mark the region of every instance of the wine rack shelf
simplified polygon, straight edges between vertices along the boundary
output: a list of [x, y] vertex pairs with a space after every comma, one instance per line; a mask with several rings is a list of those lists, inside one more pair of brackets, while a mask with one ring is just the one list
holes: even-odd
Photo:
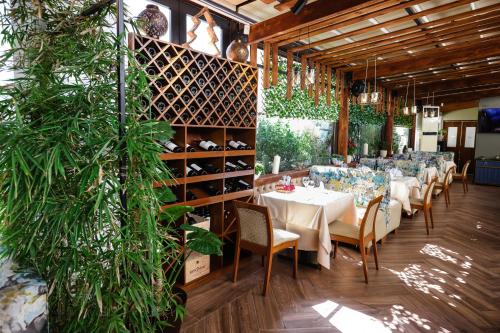
[[[169, 122], [176, 133], [171, 141], [184, 150], [177, 153], [163, 153], [160, 157], [169, 168], [177, 171], [177, 178], [153, 184], [159, 191], [168, 186], [176, 196], [176, 201], [163, 204], [162, 209], [180, 205], [207, 208], [210, 213], [210, 229], [224, 241], [223, 257], [215, 256], [210, 257], [210, 275], [214, 276], [233, 261], [236, 225], [232, 209], [232, 200], [251, 201], [253, 197], [255, 150], [229, 150], [226, 144], [229, 140], [241, 141], [255, 148], [257, 115], [257, 93], [258, 71], [256, 67], [213, 56], [174, 44], [135, 34], [129, 34], [129, 48], [135, 52], [135, 57], [142, 65], [147, 75], [152, 98], [141, 102], [144, 107], [143, 119], [153, 119]], [[207, 162], [222, 172], [191, 176], [186, 175], [186, 168], [193, 162], [202, 166]], [[223, 151], [205, 151], [192, 144], [198, 140], [209, 140], [222, 147]], [[226, 162], [236, 163], [241, 161], [253, 167], [249, 170], [225, 170]], [[249, 189], [237, 188], [229, 192], [223, 190], [239, 179], [251, 185]], [[186, 287], [194, 286], [210, 279], [205, 276], [186, 284], [180, 280]], [[196, 147], [196, 151], [186, 151], [187, 144]], [[186, 223], [188, 218], [184, 217], [177, 223]]]

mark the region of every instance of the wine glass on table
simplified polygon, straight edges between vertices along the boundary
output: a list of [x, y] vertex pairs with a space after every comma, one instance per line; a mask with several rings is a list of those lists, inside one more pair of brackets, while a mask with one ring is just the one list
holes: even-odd
[[314, 181], [308, 177], [307, 176], [302, 178], [302, 182], [305, 188], [307, 189], [313, 186], [314, 186]]

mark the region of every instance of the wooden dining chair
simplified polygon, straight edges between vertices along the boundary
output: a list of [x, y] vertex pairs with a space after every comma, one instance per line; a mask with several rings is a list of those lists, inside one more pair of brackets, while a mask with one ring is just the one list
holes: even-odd
[[263, 294], [265, 296], [268, 289], [272, 267], [273, 254], [288, 248], [293, 248], [294, 255], [293, 262], [293, 277], [296, 278], [298, 265], [298, 245], [299, 235], [280, 229], [272, 228], [272, 222], [268, 207], [258, 205], [239, 201], [233, 201], [234, 205], [237, 225], [237, 234], [234, 263], [233, 282], [236, 282], [237, 278], [240, 254], [240, 250], [244, 249], [267, 257]]
[[434, 177], [428, 185], [424, 195], [423, 199], [418, 198], [414, 198], [410, 199], [410, 204], [412, 211], [415, 209], [419, 210], [423, 210], [426, 227], [427, 235], [429, 235], [429, 225], [428, 221], [430, 216], [431, 226], [434, 229], [432, 210], [432, 194], [436, 183], [438, 178]]
[[384, 196], [380, 196], [370, 201], [362, 219], [358, 225], [349, 224], [339, 221], [335, 221], [329, 224], [330, 239], [334, 242], [334, 259], [336, 257], [338, 246], [338, 242], [346, 243], [358, 246], [361, 254], [365, 283], [368, 283], [367, 260], [367, 250], [370, 243], [374, 248], [374, 254], [376, 269], [379, 270], [378, 261], [378, 253], [376, 241], [375, 229], [376, 218], [379, 206]]
[[451, 204], [450, 200], [449, 189], [450, 185], [450, 181], [452, 177], [453, 169], [455, 168], [449, 168], [444, 177], [443, 182], [436, 182], [435, 187], [435, 189], [440, 189], [442, 192], [445, 198], [445, 202], [447, 209], [450, 204]]
[[453, 175], [453, 179], [456, 180], [462, 181], [464, 194], [465, 193], [468, 192], [468, 178], [467, 174], [469, 166], [470, 166], [471, 160], [468, 160], [463, 167], [461, 173], [454, 173]]

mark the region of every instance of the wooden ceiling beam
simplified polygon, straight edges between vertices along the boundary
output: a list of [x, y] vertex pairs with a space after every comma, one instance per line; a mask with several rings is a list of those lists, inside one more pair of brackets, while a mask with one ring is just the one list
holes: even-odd
[[500, 89], [500, 82], [488, 84], [481, 85], [477, 85], [469, 87], [465, 87], [460, 89], [454, 89], [439, 91], [423, 91], [416, 94], [416, 99], [423, 99], [428, 97], [426, 96], [437, 98], [445, 97], [449, 96], [453, 96], [475, 92], [496, 89]]
[[448, 112], [472, 108], [477, 108], [479, 105], [479, 99], [474, 99], [476, 100], [471, 100], [463, 102], [450, 102], [446, 103], [440, 108], [440, 112]]
[[325, 33], [330, 32], [334, 29], [341, 29], [354, 24], [366, 21], [372, 18], [385, 15], [415, 5], [428, 1], [428, 0], [394, 1], [386, 1], [376, 6], [370, 6], [365, 13], [358, 12], [343, 16], [329, 21], [318, 24], [312, 25], [289, 34], [285, 35], [285, 39], [278, 40], [279, 46], [287, 45], [305, 38]]
[[408, 40], [417, 37], [424, 36], [430, 33], [445, 31], [451, 31], [461, 27], [467, 27], [471, 25], [480, 24], [487, 20], [496, 19], [500, 14], [500, 4], [494, 5], [479, 9], [478, 12], [471, 16], [471, 12], [463, 13], [423, 24], [418, 27], [412, 27], [376, 36], [351, 43], [311, 53], [305, 57], [320, 60], [325, 59], [338, 54], [344, 54], [347, 52], [361, 50], [368, 46], [372, 47], [384, 45], [388, 43], [396, 43], [397, 41]]
[[[485, 38], [476, 43], [469, 43], [465, 46], [461, 45], [448, 47], [424, 52], [417, 52], [403, 60], [379, 64], [377, 68], [377, 76], [382, 77], [408, 72], [414, 72], [431, 68], [444, 66], [456, 63], [471, 61], [500, 55], [500, 37], [494, 37], [492, 38]], [[364, 79], [365, 75], [365, 71], [362, 66], [357, 66], [358, 70], [353, 70], [353, 79]], [[369, 78], [373, 78], [373, 73], [368, 73]]]
[[319, 23], [324, 22], [351, 13], [369, 11], [371, 6], [377, 6], [385, 0], [339, 0], [334, 1], [330, 0], [319, 0], [305, 6], [301, 11], [300, 15], [296, 15], [290, 12], [282, 14], [267, 20], [255, 24], [251, 26], [249, 37], [249, 43], [257, 43], [265, 40], [269, 41], [274, 38], [280, 37], [302, 28]]
[[455, 44], [467, 42], [474, 40], [480, 40], [480, 35], [487, 33], [495, 33], [500, 34], [500, 18], [493, 18], [495, 20], [486, 24], [477, 26], [485, 29], [479, 33], [477, 29], [465, 30], [458, 28], [453, 32], [449, 33], [433, 34], [429, 33], [428, 35], [416, 38], [411, 41], [409, 40], [396, 43], [388, 44], [382, 47], [374, 48], [346, 54], [342, 56], [331, 59], [320, 59], [323, 61], [334, 66], [349, 63], [356, 61], [364, 61], [367, 59], [372, 59], [376, 56], [382, 56], [386, 62], [390, 62], [392, 58], [407, 55], [407, 50], [423, 48], [424, 47], [435, 48], [441, 43], [451, 43]]
[[280, 3], [274, 6], [275, 9], [279, 11], [283, 11], [291, 9], [297, 2], [297, 0], [285, 0]]
[[[489, 97], [500, 96], [500, 88], [493, 88], [491, 89], [485, 89], [473, 91], [466, 93], [459, 93], [452, 95], [445, 96], [434, 98], [434, 105], [439, 105], [442, 103], [446, 104], [448, 103], [467, 102], [479, 100], [479, 99]], [[420, 100], [426, 100], [421, 98]]]
[[[415, 89], [417, 93], [420, 93], [430, 91], [443, 91], [461, 89], [471, 87], [497, 83], [500, 84], [500, 75], [494, 75], [489, 73], [481, 75], [450, 80], [434, 82], [429, 82], [421, 84], [417, 84]], [[389, 87], [393, 90], [398, 92], [399, 95], [406, 92], [406, 83], [394, 85], [383, 85]], [[411, 90], [413, 89], [411, 86]]]
[[351, 37], [381, 29], [382, 28], [389, 28], [394, 26], [399, 25], [423, 16], [435, 14], [444, 11], [469, 4], [471, 0], [459, 0], [446, 4], [434, 7], [427, 10], [422, 11], [412, 15], [409, 15], [395, 19], [348, 32], [340, 35], [327, 38], [316, 41], [309, 44], [299, 46], [291, 48], [290, 51], [295, 52], [301, 51], [318, 46], [344, 39], [344, 38]]

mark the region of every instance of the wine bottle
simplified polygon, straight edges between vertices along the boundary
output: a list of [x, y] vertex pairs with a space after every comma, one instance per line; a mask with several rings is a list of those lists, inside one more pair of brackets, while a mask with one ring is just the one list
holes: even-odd
[[181, 92], [182, 88], [182, 86], [180, 84], [176, 83], [175, 85], [174, 83], [174, 88], [177, 92]]
[[178, 112], [179, 110], [180, 112], [181, 106], [178, 104], [174, 104], [174, 107], [173, 105], [174, 110]]
[[183, 94], [182, 99], [187, 105], [190, 100], [190, 96], [188, 95], [184, 95]]
[[205, 85], [205, 79], [202, 78], [198, 78], [197, 82], [199, 85], [201, 87]]
[[217, 67], [215, 63], [211, 63], [210, 66], [210, 67], [214, 72], [217, 68]]
[[187, 56], [182, 56], [181, 59], [184, 64], [187, 64], [189, 61], [189, 57]]
[[156, 76], [157, 72], [155, 68], [153, 67], [149, 67], [146, 69], [146, 73], [150, 76]]
[[187, 201], [196, 200], [197, 198], [197, 197], [191, 190], [187, 190], [189, 191], [186, 191], [186, 199]]
[[197, 97], [196, 100], [197, 103], [200, 107], [203, 103], [203, 99], [201, 97]]
[[215, 149], [215, 145], [211, 144], [210, 143], [209, 141], [201, 140], [196, 140], [192, 142], [199, 147], [203, 150], [208, 151], [214, 151]]
[[160, 101], [159, 103], [158, 101], [157, 108], [161, 111], [165, 110], [166, 106], [166, 104], [165, 103]]
[[179, 63], [175, 63], [173, 66], [175, 70], [175, 71], [179, 72], [181, 69], [182, 68], [180, 64]]
[[188, 109], [192, 114], [196, 111], [196, 108], [192, 105], [190, 105]]
[[239, 166], [236, 165], [230, 162], [226, 162], [225, 165], [225, 170], [226, 172], [230, 172], [239, 171], [240, 170]]
[[224, 116], [222, 120], [225, 126], [226, 125], [229, 123], [229, 118], [226, 116]]
[[183, 114], [182, 112], [181, 119], [185, 122], [187, 122], [190, 118], [191, 117], [189, 113], [188, 112], [184, 112]]
[[157, 60], [156, 63], [159, 68], [163, 68], [165, 65], [163, 61], [161, 60]]
[[198, 60], [197, 63], [198, 67], [201, 69], [203, 68], [205, 64], [204, 61], [200, 60]]
[[192, 95], [196, 95], [198, 91], [198, 90], [195, 86], [191, 86], [190, 89], [190, 91]]
[[215, 149], [213, 150], [219, 151], [223, 151], [223, 148], [212, 141], [207, 141], [215, 147]]
[[211, 96], [210, 95], [212, 94], [212, 91], [211, 90], [207, 88], [207, 89], [204, 90], [204, 93], [207, 98]]
[[159, 87], [159, 89], [163, 88], [164, 84], [164, 81], [160, 79], [158, 80], [156, 80], [155, 83], [158, 89]]
[[225, 74], [227, 74], [228, 70], [228, 68], [227, 67], [223, 67], [222, 69]]
[[167, 99], [170, 101], [174, 99], [174, 94], [169, 92], [169, 93], [166, 94]]
[[235, 96], [234, 93], [231, 92], [229, 95], [230, 100], [234, 100]]
[[171, 112], [167, 112], [164, 116], [166, 120], [170, 120], [174, 118], [174, 116]]
[[193, 225], [197, 223], [195, 219], [194, 218], [191, 213], [187, 213], [186, 216], [187, 214], [187, 222], [189, 225]]
[[160, 140], [161, 144], [167, 149], [175, 153], [183, 152], [184, 150], [184, 149], [173, 142], [169, 140]]
[[237, 163], [242, 169], [247, 170], [252, 170], [253, 168], [252, 166], [246, 163], [241, 160], [238, 160]]
[[203, 165], [203, 169], [207, 171], [208, 173], [213, 174], [217, 174], [222, 172], [222, 170], [211, 163], [206, 163]]
[[190, 70], [190, 71], [192, 75], [196, 75], [198, 72], [198, 71], [195, 67], [191, 67]]
[[195, 170], [198, 175], [207, 175], [208, 173], [207, 171], [202, 168], [202, 167], [197, 164], [193, 162], [188, 166], [192, 169]]
[[186, 146], [186, 151], [189, 152], [195, 152], [196, 150], [194, 147], [188, 144]]
[[173, 74], [171, 72], [167, 71], [166, 73], [165, 71], [165, 77], [169, 80], [171, 80], [173, 78]]
[[248, 145], [245, 143], [241, 141], [238, 141], [236, 142], [244, 147], [243, 149], [250, 150], [254, 149], [249, 145]]
[[152, 57], [154, 57], [157, 53], [156, 49], [152, 47], [151, 47], [147, 48], [147, 50], [148, 54]]
[[186, 166], [186, 175], [187, 177], [198, 176], [198, 173], [194, 170], [188, 166]]
[[252, 186], [248, 183], [241, 179], [239, 179], [238, 182], [237, 182], [240, 188], [240, 189], [247, 190], [252, 188]]
[[227, 146], [234, 150], [245, 150], [245, 147], [238, 142], [233, 140], [229, 140], [228, 142], [227, 140]]
[[182, 178], [183, 176], [182, 172], [180, 172], [180, 170], [176, 168], [169, 168], [170, 174], [175, 178]]
[[195, 118], [197, 123], [200, 124], [202, 123], [203, 119], [202, 115], [198, 114]]
[[218, 96], [219, 98], [223, 98], [224, 96], [224, 92], [220, 90], [218, 92]]
[[165, 52], [163, 53], [167, 61], [170, 62], [171, 58], [171, 54], [169, 52]]
[[189, 83], [191, 79], [188, 75], [184, 75], [183, 74], [182, 79], [185, 85], [189, 84]]
[[204, 183], [204, 188], [210, 195], [215, 196], [220, 195], [222, 194], [220, 190], [219, 190], [212, 184], [206, 183], [205, 185]]

